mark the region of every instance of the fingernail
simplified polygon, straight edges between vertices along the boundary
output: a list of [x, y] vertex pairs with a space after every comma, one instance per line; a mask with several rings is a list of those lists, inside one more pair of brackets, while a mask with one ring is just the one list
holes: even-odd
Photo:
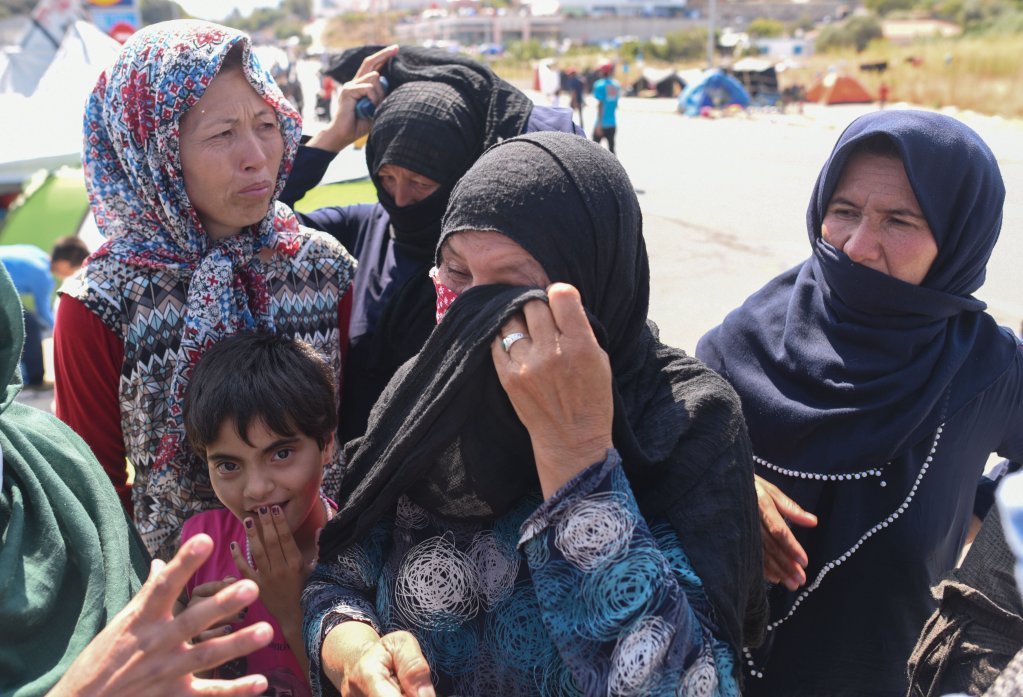
[[259, 509], [259, 515], [263, 515], [267, 514], [267, 507], [265, 506], [260, 506]]
[[252, 529], [254, 524], [253, 520], [251, 518], [247, 518], [244, 520], [244, 524], [247, 529]]
[[230, 634], [232, 630], [231, 626], [229, 625], [228, 625], [224, 627], [224, 634]]
[[[230, 541], [230, 550], [233, 552], [237, 551], [237, 546], [236, 542], [232, 541], [231, 543]], [[229, 577], [224, 579], [227, 580], [234, 580], [233, 578]]]
[[[232, 576], [229, 576], [225, 577], [224, 581], [228, 583], [232, 583], [238, 580], [236, 577]], [[232, 549], [235, 549], [237, 546], [235, 542], [232, 542], [231, 545]]]
[[417, 697], [435, 697], [435, 692], [433, 688], [428, 686], [422, 686], [417, 692]]
[[272, 514], [275, 516], [280, 516], [281, 512], [281, 508], [277, 505], [274, 505], [271, 510], [272, 510]]

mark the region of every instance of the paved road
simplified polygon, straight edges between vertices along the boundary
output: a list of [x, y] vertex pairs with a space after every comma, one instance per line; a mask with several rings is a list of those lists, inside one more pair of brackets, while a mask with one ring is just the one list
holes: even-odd
[[[671, 100], [625, 100], [620, 109], [619, 155], [639, 193], [652, 269], [651, 317], [660, 325], [665, 341], [691, 350], [700, 336], [766, 281], [809, 256], [809, 244], [805, 230], [805, 212], [815, 177], [843, 128], [855, 117], [869, 110], [870, 106], [807, 107], [803, 115], [756, 114], [720, 119], [688, 119], [676, 114]], [[1008, 187], [1003, 232], [988, 269], [988, 281], [977, 295], [989, 304], [989, 311], [1001, 322], [1017, 330], [1023, 317], [1023, 284], [1017, 276], [1023, 259], [1023, 196], [1023, 122], [959, 114], [992, 145]]]

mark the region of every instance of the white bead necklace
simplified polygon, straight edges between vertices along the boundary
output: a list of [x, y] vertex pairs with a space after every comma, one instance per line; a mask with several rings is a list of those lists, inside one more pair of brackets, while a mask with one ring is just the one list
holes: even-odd
[[[325, 495], [321, 491], [319, 496], [325, 511], [326, 521], [330, 521], [333, 517], [334, 511]], [[246, 544], [245, 549], [246, 559], [251, 569], [256, 569], [251, 551], [251, 548], [248, 540], [248, 536], [246, 536]]]
[[[773, 631], [795, 614], [802, 602], [819, 587], [826, 576], [845, 562], [871, 538], [893, 523], [906, 511], [917, 492], [920, 484], [935, 456], [945, 424], [943, 420], [936, 430], [930, 450], [914, 481], [909, 493], [898, 507], [886, 517], [869, 529], [848, 549], [842, 554], [823, 565], [814, 580], [797, 596], [787, 614], [779, 619], [767, 625], [766, 632]], [[880, 468], [865, 470], [861, 472], [835, 475], [827, 475], [816, 473], [796, 472], [775, 466], [754, 455], [755, 462], [773, 471], [799, 478], [835, 481], [847, 481], [851, 479], [860, 479], [866, 476], [881, 476], [884, 469], [891, 462]], [[749, 648], [743, 648], [744, 658], [747, 664], [749, 674], [756, 678], [763, 678], [764, 674], [762, 669], [757, 669]], [[881, 480], [880, 485], [885, 486], [886, 482]]]

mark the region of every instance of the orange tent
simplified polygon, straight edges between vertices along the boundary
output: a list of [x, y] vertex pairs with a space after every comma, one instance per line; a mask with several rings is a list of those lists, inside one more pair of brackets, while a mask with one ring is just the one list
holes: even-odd
[[807, 101], [825, 104], [860, 103], [868, 103], [876, 100], [857, 79], [849, 76], [830, 73], [810, 87], [807, 93]]

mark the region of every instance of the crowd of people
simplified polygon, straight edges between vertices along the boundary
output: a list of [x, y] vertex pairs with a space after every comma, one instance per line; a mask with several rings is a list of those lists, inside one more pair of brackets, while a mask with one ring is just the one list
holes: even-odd
[[[0, 693], [24, 695], [779, 695], [903, 695], [921, 688], [914, 645], [941, 610], [932, 591], [980, 529], [974, 560], [998, 541], [999, 523], [983, 523], [994, 500], [984, 464], [992, 453], [1023, 463], [1023, 344], [975, 299], [1000, 230], [1005, 191], [994, 154], [974, 131], [946, 115], [906, 110], [869, 113], [846, 128], [821, 170], [807, 209], [808, 260], [771, 281], [703, 337], [693, 353], [665, 345], [648, 316], [650, 274], [639, 202], [614, 151], [616, 84], [608, 70], [592, 141], [573, 121], [573, 110], [540, 106], [478, 62], [423, 48], [368, 46], [346, 52], [329, 71], [340, 85], [329, 125], [303, 146], [300, 117], [236, 29], [178, 19], [139, 30], [99, 80], [85, 108], [84, 165], [92, 211], [107, 242], [62, 284], [54, 331], [55, 417], [17, 404], [27, 315], [7, 272], [0, 268], [0, 445], [3, 486], [0, 502]], [[334, 156], [363, 137], [377, 203], [295, 213], [289, 205], [315, 185]], [[1023, 644], [1008, 637], [961, 689], [982, 693]], [[970, 573], [965, 579], [1009, 579], [1012, 573]]]

